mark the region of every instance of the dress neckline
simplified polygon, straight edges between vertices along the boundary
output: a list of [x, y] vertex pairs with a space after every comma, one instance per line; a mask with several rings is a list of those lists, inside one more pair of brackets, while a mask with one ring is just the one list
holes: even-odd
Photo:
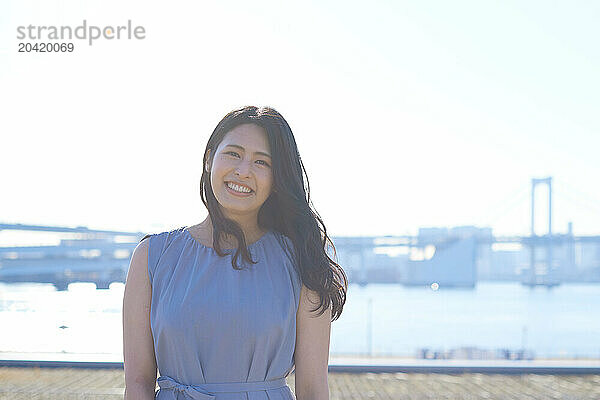
[[[182, 229], [187, 237], [200, 247], [214, 251], [216, 251], [214, 248], [209, 246], [205, 245], [192, 236], [190, 231], [188, 230], [189, 226], [186, 226]], [[265, 234], [264, 234], [256, 241], [247, 245], [248, 248], [252, 248], [256, 245], [257, 245], [265, 239], [271, 232], [269, 229]], [[235, 248], [231, 248], [233, 249], [221, 249], [225, 251], [231, 250], [235, 250]]]

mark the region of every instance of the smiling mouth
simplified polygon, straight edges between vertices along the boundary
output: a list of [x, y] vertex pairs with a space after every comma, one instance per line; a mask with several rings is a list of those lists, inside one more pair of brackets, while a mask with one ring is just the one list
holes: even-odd
[[251, 189], [246, 187], [247, 186], [238, 185], [234, 183], [227, 181], [225, 183], [226, 186], [229, 190], [238, 194], [244, 194], [248, 195], [253, 193], [255, 192]]

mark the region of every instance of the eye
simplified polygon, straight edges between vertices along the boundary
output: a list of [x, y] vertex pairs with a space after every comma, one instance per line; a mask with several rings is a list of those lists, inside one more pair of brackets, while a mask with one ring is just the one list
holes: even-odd
[[236, 152], [232, 151], [228, 151], [224, 153], [227, 154], [233, 154], [238, 156], [240, 155]]
[[257, 162], [264, 163], [261, 165], [269, 166], [269, 165], [266, 161], [262, 160], [257, 160]]

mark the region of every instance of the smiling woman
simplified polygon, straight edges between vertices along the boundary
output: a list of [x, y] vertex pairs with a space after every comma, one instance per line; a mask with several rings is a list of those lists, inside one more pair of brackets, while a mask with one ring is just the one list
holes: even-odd
[[[308, 181], [291, 129], [284, 118], [272, 108], [248, 106], [228, 113], [219, 123], [208, 140], [203, 159], [203, 172], [200, 180], [201, 198], [208, 211], [208, 217], [198, 224], [144, 237], [134, 252], [126, 284], [123, 315], [125, 378], [132, 397], [137, 393], [150, 397], [156, 381], [161, 389], [154, 394], [157, 399], [194, 399], [328, 399], [327, 373], [331, 322], [340, 316], [345, 303], [348, 284], [344, 269], [326, 253], [327, 245], [335, 249], [320, 217], [309, 202]], [[295, 367], [295, 397], [284, 380]], [[155, 380], [157, 366], [161, 376]]]
[[271, 194], [273, 178], [271, 167], [267, 160], [271, 160], [269, 140], [265, 129], [255, 124], [246, 123], [235, 127], [226, 133], [222, 140], [214, 150], [214, 155], [210, 155], [213, 149], [207, 148], [208, 159], [205, 163], [205, 171], [210, 175], [210, 185], [219, 209], [226, 218], [237, 222], [240, 226], [249, 236], [253, 236], [253, 232], [258, 232], [258, 236], [262, 235], [263, 230], [258, 225], [258, 212], [262, 206]]

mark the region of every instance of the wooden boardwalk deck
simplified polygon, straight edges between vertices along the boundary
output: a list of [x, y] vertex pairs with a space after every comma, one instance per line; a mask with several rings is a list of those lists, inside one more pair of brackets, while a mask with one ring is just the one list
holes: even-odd
[[[372, 400], [377, 399], [396, 400], [447, 399], [479, 399], [492, 400], [533, 399], [596, 400], [600, 399], [600, 375], [541, 375], [531, 374], [515, 375], [468, 373], [464, 374], [415, 373], [329, 373], [330, 400]], [[83, 400], [110, 400], [123, 399], [125, 383], [123, 369], [45, 368], [0, 367], [0, 400]], [[294, 373], [287, 378], [288, 385], [294, 390]]]

